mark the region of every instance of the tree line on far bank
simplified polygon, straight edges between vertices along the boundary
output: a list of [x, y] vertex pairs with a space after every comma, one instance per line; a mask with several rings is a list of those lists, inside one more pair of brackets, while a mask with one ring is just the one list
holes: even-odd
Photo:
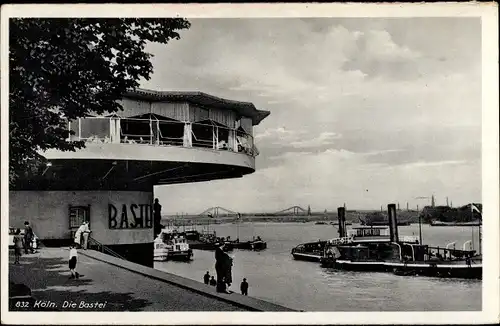
[[[437, 206], [433, 207], [429, 206], [424, 207], [421, 213], [422, 220], [427, 223], [432, 221], [453, 222], [469, 222], [474, 221], [481, 220], [481, 214], [471, 209], [472, 204], [468, 204], [457, 208], [453, 208], [448, 206]], [[472, 205], [475, 205], [482, 213], [482, 204], [476, 203]]]

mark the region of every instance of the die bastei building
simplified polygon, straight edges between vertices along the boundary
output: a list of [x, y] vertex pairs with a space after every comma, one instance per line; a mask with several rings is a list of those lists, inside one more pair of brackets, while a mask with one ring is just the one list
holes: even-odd
[[83, 221], [89, 221], [93, 239], [128, 259], [149, 266], [153, 264], [153, 186], [241, 177], [255, 171], [255, 158], [258, 154], [253, 137], [253, 126], [257, 125], [271, 112], [259, 110], [251, 103], [229, 100], [198, 92], [155, 91], [142, 89], [136, 89], [125, 94], [121, 101], [124, 110], [108, 115], [89, 116], [68, 122], [68, 128], [75, 132], [71, 139], [86, 141], [85, 148], [75, 151], [49, 150], [43, 153], [48, 163], [39, 171], [26, 176], [10, 189], [10, 227], [22, 227], [24, 221], [30, 221], [36, 234], [45, 245], [57, 245], [71, 242], [75, 231]]

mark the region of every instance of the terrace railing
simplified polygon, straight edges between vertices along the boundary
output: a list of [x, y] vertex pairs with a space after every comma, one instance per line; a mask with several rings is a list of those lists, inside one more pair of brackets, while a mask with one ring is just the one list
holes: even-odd
[[133, 144], [142, 144], [156, 146], [174, 146], [192, 148], [203, 148], [241, 153], [251, 156], [257, 156], [258, 152], [255, 146], [253, 137], [239, 129], [222, 126], [218, 124], [198, 123], [164, 120], [109, 117], [87, 117], [68, 122], [68, 128], [75, 133], [68, 140], [84, 140], [91, 143], [110, 143]]

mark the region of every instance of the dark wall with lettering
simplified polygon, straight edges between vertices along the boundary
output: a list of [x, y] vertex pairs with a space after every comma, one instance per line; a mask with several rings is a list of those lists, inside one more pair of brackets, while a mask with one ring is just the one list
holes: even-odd
[[118, 207], [114, 204], [109, 203], [108, 208], [108, 224], [110, 229], [128, 229], [149, 228], [153, 228], [153, 206], [150, 204], [137, 204], [133, 203], [128, 205], [124, 204]]

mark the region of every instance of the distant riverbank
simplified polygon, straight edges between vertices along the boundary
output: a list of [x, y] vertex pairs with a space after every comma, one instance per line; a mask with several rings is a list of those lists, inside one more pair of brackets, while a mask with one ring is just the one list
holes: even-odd
[[[285, 223], [302, 223], [322, 221], [329, 222], [338, 222], [336, 212], [311, 212], [309, 215], [304, 212], [295, 215], [291, 214], [246, 213], [236, 214], [221, 214], [211, 217], [208, 215], [166, 215], [162, 216], [162, 223], [165, 225], [195, 225], [220, 224], [242, 222], [262, 222]], [[411, 210], [398, 210], [397, 215], [398, 221], [414, 224], [419, 223], [419, 214], [423, 224], [428, 224], [432, 221], [439, 223], [443, 222], [448, 223], [466, 223], [478, 221], [477, 212], [471, 215], [470, 206], [465, 206], [455, 209], [443, 206], [433, 207], [424, 207], [423, 211]], [[376, 210], [346, 210], [346, 222], [353, 223], [360, 223], [362, 219], [364, 222], [367, 216], [371, 216], [370, 220], [373, 220], [373, 215], [379, 215], [374, 220], [381, 221], [387, 220], [387, 212]], [[479, 204], [475, 204], [481, 208], [483, 207]], [[462, 224], [455, 224], [458, 226]]]
[[242, 223], [249, 222], [270, 222], [279, 223], [296, 222], [298, 223], [303, 222], [303, 223], [319, 221], [336, 221], [336, 218], [334, 219], [324, 216], [244, 216], [239, 219], [236, 217], [229, 217], [209, 218], [205, 217], [193, 218], [162, 218], [162, 223], [171, 225], [171, 224], [179, 226], [186, 225], [195, 225], [193, 224], [201, 225], [216, 224], [237, 223], [238, 221]]
[[[191, 216], [187, 215], [181, 216], [163, 216], [162, 221], [163, 225], [177, 225], [175, 226], [192, 225], [223, 224], [227, 223], [248, 222], [261, 222], [284, 223], [304, 223], [321, 221], [330, 222], [338, 222], [336, 213], [313, 213], [310, 215], [259, 215], [241, 214], [240, 220], [237, 215], [215, 217], [211, 218], [206, 216]], [[374, 211], [346, 211], [346, 221], [350, 223], [360, 223], [359, 218], [364, 218], [366, 214], [372, 213]], [[398, 211], [398, 218], [413, 223], [418, 223], [418, 211]]]

